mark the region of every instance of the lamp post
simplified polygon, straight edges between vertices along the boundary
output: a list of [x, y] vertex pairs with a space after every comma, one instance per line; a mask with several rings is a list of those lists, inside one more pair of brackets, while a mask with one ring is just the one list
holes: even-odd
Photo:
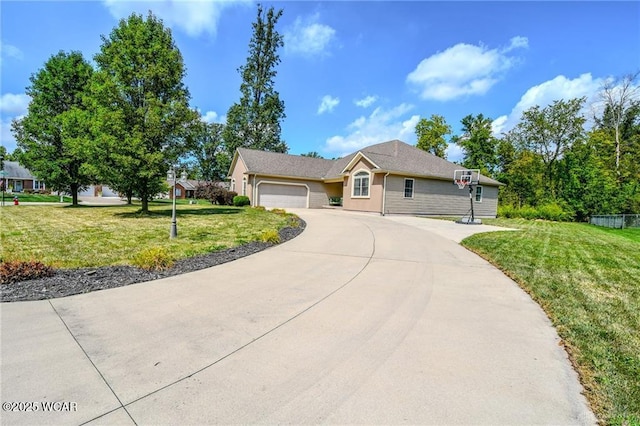
[[0, 174], [2, 187], [2, 198], [1, 205], [4, 206], [5, 204], [5, 200], [4, 202], [5, 196], [6, 178], [6, 174], [4, 170], [4, 156], [0, 156], [1, 170]]
[[170, 239], [177, 238], [177, 229], [176, 206], [176, 172], [174, 166], [172, 166], [168, 173], [169, 180], [172, 180], [172, 219], [170, 231]]

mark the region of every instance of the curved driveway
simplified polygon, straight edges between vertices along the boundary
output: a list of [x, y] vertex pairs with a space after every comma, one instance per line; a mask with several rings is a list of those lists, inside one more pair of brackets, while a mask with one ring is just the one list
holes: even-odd
[[1, 401], [74, 402], [69, 411], [16, 413], [1, 412], [2, 424], [93, 424], [316, 424], [593, 424], [595, 420], [580, 392], [580, 385], [555, 332], [541, 309], [505, 275], [456, 243], [461, 234], [486, 229], [416, 218], [385, 217], [328, 210], [306, 210], [298, 212], [309, 224], [302, 235], [280, 246], [227, 264], [181, 276], [114, 289], [48, 301], [1, 304], [2, 334]]

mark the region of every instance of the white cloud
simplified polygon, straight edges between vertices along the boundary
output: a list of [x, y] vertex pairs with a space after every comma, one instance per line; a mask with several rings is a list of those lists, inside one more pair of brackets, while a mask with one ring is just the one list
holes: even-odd
[[447, 148], [446, 151], [446, 157], [448, 161], [455, 162], [461, 162], [464, 158], [464, 150], [458, 145], [454, 143], [449, 143]]
[[19, 119], [28, 113], [28, 106], [31, 99], [27, 94], [19, 94], [5, 93], [0, 98], [0, 140], [2, 144], [7, 150], [8, 152], [12, 152], [16, 147], [16, 141], [11, 131], [11, 121], [14, 119]]
[[226, 116], [224, 115], [220, 116], [219, 114], [214, 111], [207, 111], [206, 113], [201, 115], [201, 120], [207, 123], [226, 123]]
[[567, 100], [586, 96], [587, 100], [583, 109], [583, 113], [588, 116], [590, 105], [595, 101], [604, 81], [599, 78], [593, 78], [590, 73], [585, 73], [574, 79], [569, 79], [565, 76], [561, 75], [528, 89], [508, 115], [504, 115], [497, 118], [493, 121], [492, 126], [493, 133], [497, 135], [510, 130], [519, 122], [523, 112], [534, 106], [538, 105], [543, 108], [553, 103], [553, 101], [562, 99]]
[[364, 108], [366, 108], [370, 106], [377, 101], [378, 97], [369, 95], [362, 99], [356, 100], [354, 101], [355, 105]]
[[322, 114], [326, 112], [332, 112], [334, 109], [340, 102], [339, 98], [334, 98], [329, 95], [325, 95], [322, 99], [317, 111], [317, 114]]
[[297, 17], [292, 27], [288, 28], [284, 33], [284, 43], [285, 51], [294, 54], [300, 54], [304, 56], [322, 56], [327, 55], [329, 46], [335, 38], [336, 30], [327, 25], [319, 23], [319, 14], [317, 13], [307, 18]]
[[504, 73], [518, 63], [519, 59], [506, 54], [515, 49], [528, 47], [528, 41], [526, 37], [517, 36], [511, 39], [508, 47], [500, 49], [489, 49], [481, 44], [477, 46], [463, 43], [458, 44], [435, 54], [421, 61], [416, 68], [408, 75], [406, 81], [418, 87], [422, 98], [443, 101], [450, 100], [469, 95], [483, 95], [496, 83], [501, 79]]
[[17, 94], [7, 93], [0, 96], [0, 112], [7, 115], [23, 115], [27, 113], [28, 106], [31, 99], [28, 95], [24, 94]]
[[420, 115], [413, 115], [407, 118], [406, 114], [413, 109], [414, 106], [403, 103], [392, 109], [386, 110], [381, 107], [376, 108], [368, 117], [362, 116], [355, 120], [346, 127], [350, 134], [344, 136], [336, 135], [326, 140], [325, 147], [325, 151], [345, 155], [353, 152], [363, 147], [373, 144], [395, 139], [403, 140], [408, 143], [415, 143], [415, 127], [419, 120]]
[[113, 17], [120, 19], [128, 17], [133, 12], [146, 16], [150, 9], [155, 15], [163, 20], [166, 25], [173, 28], [178, 28], [190, 36], [194, 37], [204, 33], [214, 36], [217, 31], [218, 22], [224, 9], [237, 4], [250, 4], [250, 0], [228, 0], [222, 1], [207, 0], [102, 0]]
[[15, 46], [0, 41], [0, 57], [8, 57], [17, 59], [21, 59], [23, 58], [23, 54], [21, 50]]

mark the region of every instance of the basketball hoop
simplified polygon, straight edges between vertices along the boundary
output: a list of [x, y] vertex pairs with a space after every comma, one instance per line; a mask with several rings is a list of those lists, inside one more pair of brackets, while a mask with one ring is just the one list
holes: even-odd
[[457, 185], [459, 189], [464, 189], [469, 183], [469, 181], [464, 179], [459, 179], [461, 180], [455, 180], [455, 184]]

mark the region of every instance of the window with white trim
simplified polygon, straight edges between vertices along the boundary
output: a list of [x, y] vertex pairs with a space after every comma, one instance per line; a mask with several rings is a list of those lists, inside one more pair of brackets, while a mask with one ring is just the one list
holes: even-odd
[[44, 182], [36, 180], [34, 180], [33, 185], [33, 189], [36, 190], [43, 190], [45, 189], [45, 185]]
[[245, 196], [246, 196], [247, 184], [247, 178], [245, 177], [243, 177], [242, 186], [242, 195]]
[[231, 180], [230, 187], [230, 191], [234, 191], [235, 193], [235, 180], [233, 177]]
[[365, 198], [369, 197], [370, 176], [369, 172], [363, 170], [355, 173], [353, 178], [352, 197], [361, 197]]
[[483, 187], [481, 186], [476, 186], [475, 189], [475, 202], [482, 202], [483, 192]]
[[413, 198], [414, 188], [414, 179], [406, 178], [404, 180], [404, 198]]

